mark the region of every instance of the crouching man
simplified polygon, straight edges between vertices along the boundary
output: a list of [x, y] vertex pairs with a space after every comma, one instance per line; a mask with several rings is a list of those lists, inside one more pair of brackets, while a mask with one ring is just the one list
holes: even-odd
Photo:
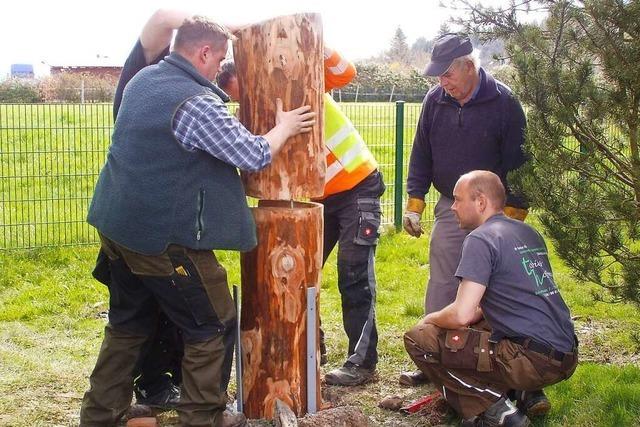
[[461, 280], [455, 301], [440, 311], [430, 313], [404, 335], [405, 348], [415, 363], [440, 389], [444, 397], [463, 419], [463, 425], [518, 426], [530, 425], [526, 414], [535, 415], [548, 412], [550, 405], [541, 389], [570, 377], [575, 370], [578, 358], [577, 343], [569, 311], [554, 281], [545, 243], [540, 234], [528, 224], [504, 216], [505, 190], [498, 176], [488, 171], [472, 171], [460, 177], [455, 186], [453, 209], [461, 228], [473, 230], [464, 241], [461, 259], [455, 275]]

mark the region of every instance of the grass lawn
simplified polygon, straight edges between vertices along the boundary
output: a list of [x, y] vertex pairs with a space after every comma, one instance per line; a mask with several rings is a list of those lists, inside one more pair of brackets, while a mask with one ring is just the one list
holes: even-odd
[[[108, 302], [106, 288], [92, 279], [90, 274], [97, 247], [80, 247], [0, 252], [0, 426], [58, 426], [77, 425], [80, 402], [100, 345]], [[581, 341], [582, 362], [572, 379], [546, 389], [554, 407], [549, 417], [533, 422], [538, 426], [640, 426], [640, 388], [639, 345], [634, 333], [640, 327], [640, 317], [636, 307], [623, 304], [611, 305], [593, 300], [592, 295], [597, 289], [575, 283], [569, 272], [556, 257], [552, 257], [556, 279], [574, 315], [579, 316], [576, 325]], [[327, 390], [339, 403], [358, 405], [370, 418], [372, 426], [428, 426], [427, 419], [421, 416], [407, 416], [377, 408], [377, 402], [387, 395], [397, 394], [408, 400], [431, 392], [430, 386], [414, 389], [403, 389], [397, 386], [397, 373], [413, 367], [404, 351], [401, 339], [403, 332], [417, 321], [422, 311], [422, 302], [427, 274], [427, 238], [413, 239], [404, 234], [390, 233], [383, 236], [377, 253], [378, 293], [378, 311], [380, 342], [379, 382], [351, 389], [333, 388]], [[335, 256], [326, 265], [322, 281], [321, 311], [328, 338], [330, 369], [340, 365], [345, 358], [346, 340], [341, 325], [340, 302], [336, 284]], [[218, 259], [228, 268], [230, 284], [240, 283], [238, 254], [221, 251]], [[168, 415], [161, 418], [162, 425], [174, 425], [176, 417]]]

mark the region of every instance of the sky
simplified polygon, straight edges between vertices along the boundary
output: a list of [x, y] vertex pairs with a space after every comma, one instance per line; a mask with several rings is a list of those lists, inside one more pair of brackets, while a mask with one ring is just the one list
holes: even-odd
[[54, 0], [46, 1], [12, 0], [3, 2], [0, 20], [0, 37], [2, 44], [0, 51], [0, 77], [7, 76], [12, 63], [33, 63], [37, 74], [45, 73], [50, 65], [122, 65], [147, 19], [160, 7], [184, 10], [209, 17], [221, 23], [250, 23], [297, 12], [318, 12], [322, 16], [325, 41], [350, 59], [355, 60], [370, 57], [387, 49], [397, 28], [402, 27], [410, 46], [418, 37], [432, 38], [453, 11], [439, 6], [439, 0], [357, 1], [353, 0], [235, 0], [224, 2], [220, 0], [205, 1], [201, 0], [160, 1], [140, 0], [116, 0], [100, 1]]

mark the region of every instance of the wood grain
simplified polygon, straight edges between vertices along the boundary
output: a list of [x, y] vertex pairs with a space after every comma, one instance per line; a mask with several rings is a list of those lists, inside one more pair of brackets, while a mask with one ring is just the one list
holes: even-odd
[[[245, 415], [250, 418], [273, 418], [275, 401], [279, 399], [286, 404], [299, 416], [303, 416], [307, 411], [306, 361], [307, 357], [306, 342], [306, 296], [308, 287], [316, 287], [316, 306], [319, 300], [320, 278], [322, 265], [323, 205], [314, 203], [267, 201], [252, 209], [257, 226], [258, 246], [252, 251], [241, 255], [242, 285], [241, 331], [243, 374], [243, 398]], [[316, 363], [316, 382], [317, 408], [321, 405], [319, 367]], [[315, 351], [317, 361], [319, 357], [319, 347], [317, 341]]]
[[275, 124], [276, 98], [282, 98], [285, 111], [309, 104], [313, 111], [317, 112], [316, 123], [311, 132], [291, 138], [280, 152], [275, 156], [271, 165], [256, 173], [241, 173], [247, 194], [259, 199], [292, 200], [322, 196], [326, 166], [323, 139], [323, 99], [324, 87], [323, 54], [323, 38], [320, 14], [297, 14], [273, 19], [245, 28], [236, 34], [237, 39], [234, 43], [234, 55], [240, 91], [240, 120], [253, 134], [266, 134]]

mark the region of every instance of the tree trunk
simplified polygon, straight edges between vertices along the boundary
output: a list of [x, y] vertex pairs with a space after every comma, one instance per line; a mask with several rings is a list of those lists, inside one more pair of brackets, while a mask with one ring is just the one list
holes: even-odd
[[[242, 346], [244, 412], [248, 418], [273, 418], [275, 399], [283, 400], [299, 417], [307, 412], [307, 365], [306, 333], [307, 287], [315, 287], [319, 293], [322, 263], [323, 209], [321, 204], [284, 201], [261, 201], [253, 211], [257, 226], [258, 246], [252, 251], [241, 255], [242, 280], [241, 338]], [[316, 356], [316, 407], [320, 407], [319, 349], [317, 340], [313, 350]], [[317, 337], [318, 318], [316, 314], [315, 328]], [[316, 308], [319, 300], [317, 292], [316, 297]]]
[[275, 156], [271, 165], [259, 172], [242, 174], [247, 194], [259, 199], [288, 200], [322, 196], [326, 166], [323, 139], [323, 96], [324, 90], [322, 25], [319, 14], [298, 14], [273, 19], [245, 28], [236, 34], [238, 38], [234, 45], [234, 55], [240, 92], [240, 121], [254, 134], [266, 134], [275, 124], [276, 98], [282, 98], [284, 111], [308, 105], [317, 113], [316, 124], [310, 133], [298, 135], [287, 142], [283, 149]]

